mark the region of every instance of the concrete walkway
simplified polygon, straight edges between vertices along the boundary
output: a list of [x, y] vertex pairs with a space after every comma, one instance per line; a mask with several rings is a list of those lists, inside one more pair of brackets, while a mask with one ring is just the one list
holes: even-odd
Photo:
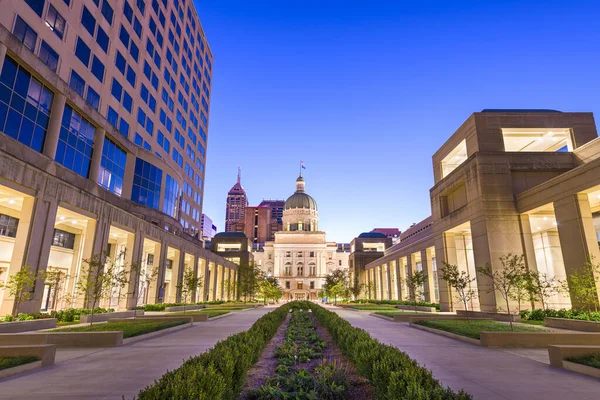
[[355, 326], [366, 330], [375, 338], [386, 344], [393, 345], [432, 371], [435, 377], [444, 384], [456, 390], [463, 389], [473, 395], [474, 399], [497, 400], [501, 399], [556, 400], [572, 399], [585, 400], [600, 399], [600, 380], [549, 366], [547, 362], [547, 351], [538, 349], [493, 349], [480, 347], [439, 335], [411, 328], [407, 323], [398, 323], [371, 316], [367, 314], [332, 307], [331, 309]]
[[261, 316], [274, 309], [274, 307], [261, 307], [244, 312], [235, 312], [228, 316], [207, 322], [197, 323], [192, 327], [161, 336], [119, 347], [107, 349], [75, 349], [58, 351], [55, 365], [13, 377], [0, 380], [0, 399], [112, 399], [131, 398], [144, 388], [151, 384], [166, 372], [181, 366], [183, 362], [192, 356], [202, 353], [230, 335], [246, 330]]

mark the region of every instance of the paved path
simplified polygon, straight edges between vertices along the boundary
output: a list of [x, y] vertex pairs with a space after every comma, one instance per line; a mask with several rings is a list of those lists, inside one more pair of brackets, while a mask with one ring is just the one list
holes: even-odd
[[172, 370], [178, 367], [191, 356], [200, 354], [213, 346], [216, 342], [236, 333], [246, 330], [261, 316], [274, 309], [273, 307], [262, 307], [246, 311], [233, 313], [225, 317], [202, 323], [197, 323], [192, 327], [161, 336], [119, 347], [107, 349], [63, 350], [57, 352], [57, 361], [55, 365], [10, 378], [0, 380], [0, 399], [112, 399], [131, 398], [145, 387], [151, 384], [168, 370]]
[[540, 349], [495, 349], [485, 348], [409, 327], [407, 323], [396, 323], [359, 312], [335, 308], [334, 311], [357, 327], [365, 329], [374, 337], [382, 342], [396, 347], [431, 370], [436, 378], [446, 385], [456, 390], [463, 388], [476, 399], [489, 400], [509, 399], [546, 400], [557, 399], [600, 400], [600, 380], [549, 366]]

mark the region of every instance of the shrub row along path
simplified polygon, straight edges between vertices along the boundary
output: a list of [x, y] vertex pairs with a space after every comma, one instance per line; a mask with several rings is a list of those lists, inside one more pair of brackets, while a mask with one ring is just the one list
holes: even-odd
[[353, 325], [366, 330], [373, 337], [386, 344], [394, 346], [431, 370], [434, 376], [444, 384], [455, 390], [463, 389], [477, 399], [493, 400], [508, 399], [522, 399], [557, 400], [572, 399], [585, 400], [598, 399], [600, 391], [600, 380], [553, 367], [548, 364], [547, 350], [539, 349], [495, 349], [481, 347], [439, 335], [412, 328], [406, 323], [393, 322], [372, 316], [367, 313], [348, 310], [335, 307], [328, 307]]
[[116, 348], [103, 349], [59, 350], [55, 365], [6, 379], [0, 380], [0, 399], [121, 399], [123, 395], [128, 400], [165, 373], [182, 365], [189, 357], [203, 353], [219, 341], [233, 334], [247, 330], [259, 318], [275, 308], [271, 306], [235, 312], [220, 318], [206, 322], [200, 322], [189, 328]]

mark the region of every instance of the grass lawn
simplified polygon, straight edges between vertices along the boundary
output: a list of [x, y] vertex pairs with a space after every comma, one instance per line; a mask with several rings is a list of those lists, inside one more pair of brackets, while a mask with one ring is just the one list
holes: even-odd
[[580, 364], [595, 368], [600, 368], [600, 352], [595, 354], [585, 356], [573, 357], [568, 358], [567, 361], [569, 361]]
[[51, 330], [50, 332], [90, 332], [123, 331], [123, 338], [129, 338], [153, 332], [188, 323], [187, 321], [149, 322], [139, 321], [133, 322], [133, 319], [132, 322], [100, 323], [95, 324], [90, 327], [89, 325], [84, 326], [70, 327]]
[[397, 310], [395, 311], [391, 310], [389, 311], [385, 310], [387, 311], [378, 311], [374, 313], [374, 314], [383, 316], [393, 318], [394, 315], [401, 314], [431, 314], [433, 313], [419, 312], [415, 313], [414, 311], [404, 310]]
[[225, 310], [238, 310], [249, 309], [254, 308], [254, 306], [242, 305], [235, 305], [231, 306], [227, 305], [219, 305], [215, 306], [212, 306], [204, 308], [212, 310], [214, 309]]
[[26, 364], [33, 362], [38, 361], [38, 358], [34, 356], [22, 356], [20, 357], [0, 357], [0, 370], [2, 370]]
[[349, 306], [349, 308], [359, 310], [371, 310], [375, 311], [380, 310], [387, 310], [387, 311], [396, 309], [396, 307], [395, 306], [387, 305], [351, 305], [353, 306]]
[[544, 321], [532, 320], [522, 320], [519, 322], [526, 324], [533, 325], [544, 326]]
[[[511, 330], [509, 324], [495, 321], [487, 321], [473, 320], [469, 321], [463, 320], [426, 320], [417, 322], [417, 324], [428, 327], [445, 331], [479, 340], [480, 338], [480, 333], [485, 331], [502, 332], [510, 332]], [[531, 327], [519, 325], [514, 325], [514, 332], [547, 332], [547, 330]]]
[[75, 320], [77, 321], [67, 322], [61, 321], [57, 322], [57, 325], [58, 327], [67, 326], [79, 324], [80, 322], [79, 320]]
[[165, 316], [182, 315], [191, 315], [204, 314], [208, 314], [210, 318], [226, 314], [227, 314], [232, 310], [214, 309], [206, 309], [204, 310], [195, 310], [184, 312], [174, 312], [166, 314]]

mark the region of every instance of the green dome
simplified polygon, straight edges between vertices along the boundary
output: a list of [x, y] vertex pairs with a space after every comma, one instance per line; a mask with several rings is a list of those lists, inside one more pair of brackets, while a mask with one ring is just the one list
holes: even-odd
[[317, 211], [317, 204], [315, 200], [311, 196], [304, 192], [296, 192], [286, 200], [285, 205], [285, 210], [299, 208], [312, 210]]

